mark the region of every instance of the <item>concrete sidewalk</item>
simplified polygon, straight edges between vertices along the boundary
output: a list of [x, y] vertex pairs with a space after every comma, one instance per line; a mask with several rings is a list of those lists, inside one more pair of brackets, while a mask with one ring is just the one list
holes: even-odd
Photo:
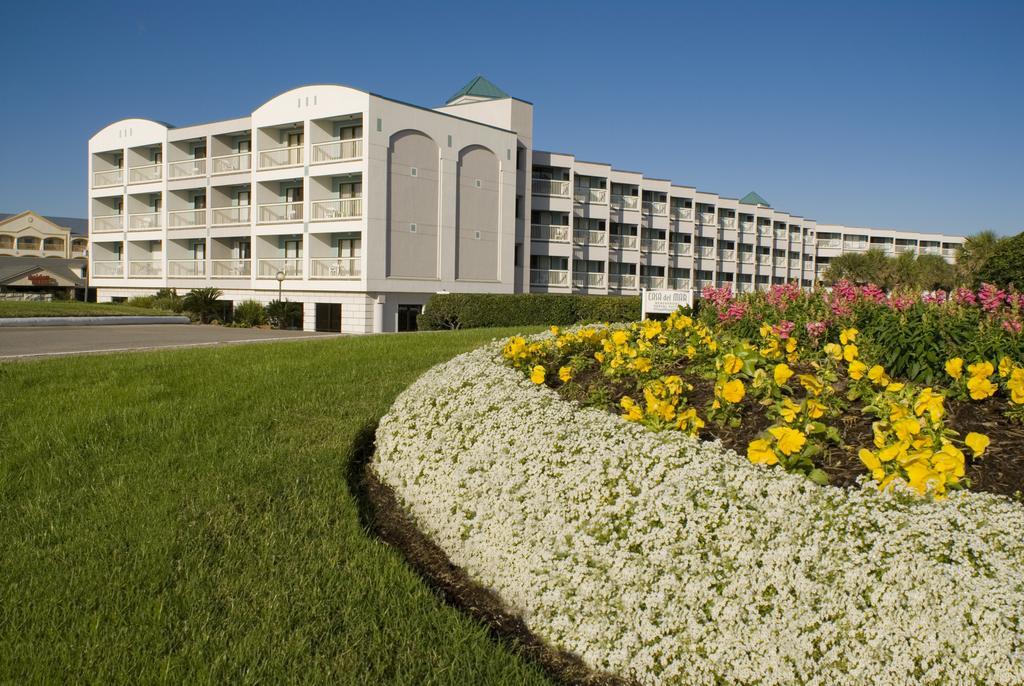
[[290, 340], [301, 340], [336, 336], [340, 334], [221, 327], [173, 324], [154, 324], [150, 325], [127, 325], [0, 328], [0, 360], [7, 360], [54, 356], [132, 351]]

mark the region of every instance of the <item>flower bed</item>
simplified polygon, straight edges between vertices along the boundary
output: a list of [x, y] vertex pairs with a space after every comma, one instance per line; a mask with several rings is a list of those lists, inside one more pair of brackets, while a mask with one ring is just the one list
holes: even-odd
[[1016, 684], [1024, 682], [1024, 508], [1000, 496], [951, 489], [942, 500], [923, 498], [893, 482], [886, 490], [823, 488], [801, 474], [762, 467], [715, 442], [700, 442], [683, 431], [654, 431], [601, 410], [582, 408], [502, 362], [495, 345], [459, 357], [428, 372], [400, 396], [378, 428], [374, 470], [392, 489], [419, 527], [443, 549], [450, 559], [521, 615], [531, 630], [554, 646], [580, 655], [588, 665], [645, 683], [854, 684]]

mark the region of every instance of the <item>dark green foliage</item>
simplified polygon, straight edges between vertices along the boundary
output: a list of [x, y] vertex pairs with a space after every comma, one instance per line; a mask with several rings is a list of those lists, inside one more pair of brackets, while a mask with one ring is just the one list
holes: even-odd
[[183, 299], [183, 309], [192, 315], [202, 323], [207, 323], [221, 312], [222, 306], [218, 301], [222, 294], [220, 289], [209, 287], [191, 290]]
[[1013, 237], [1003, 239], [993, 246], [989, 255], [978, 271], [978, 281], [995, 284], [1002, 287], [1014, 286], [1019, 290], [1024, 290], [1024, 232]]
[[299, 328], [302, 324], [303, 309], [301, 303], [279, 300], [275, 300], [267, 305], [266, 310], [267, 320], [273, 329], [286, 329]]
[[165, 309], [177, 313], [181, 313], [184, 308], [184, 298], [176, 293], [176, 289], [170, 288], [162, 288], [152, 297], [153, 307], [160, 309]]
[[247, 300], [237, 304], [234, 309], [234, 316], [233, 321], [236, 326], [245, 327], [252, 327], [261, 326], [267, 323], [267, 314], [266, 309], [261, 303], [251, 300]]
[[872, 283], [886, 290], [910, 289], [915, 290], [951, 289], [956, 286], [959, 280], [956, 267], [938, 255], [921, 255], [916, 257], [913, 253], [905, 252], [891, 258], [879, 250], [870, 250], [863, 253], [850, 252], [833, 258], [823, 276], [823, 281], [830, 285], [844, 279], [855, 284]]
[[618, 321], [634, 321], [640, 318], [640, 296], [584, 296], [541, 294], [444, 294], [431, 296], [418, 320], [420, 330], [429, 330], [530, 325], [569, 325], [582, 322]]

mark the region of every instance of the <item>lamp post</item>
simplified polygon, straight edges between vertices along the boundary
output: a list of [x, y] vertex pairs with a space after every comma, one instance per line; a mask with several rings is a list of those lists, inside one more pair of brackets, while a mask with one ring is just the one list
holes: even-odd
[[279, 296], [278, 300], [281, 301], [282, 297], [282, 290], [283, 282], [287, 276], [283, 270], [279, 270], [276, 274], [276, 278], [278, 282], [279, 286]]

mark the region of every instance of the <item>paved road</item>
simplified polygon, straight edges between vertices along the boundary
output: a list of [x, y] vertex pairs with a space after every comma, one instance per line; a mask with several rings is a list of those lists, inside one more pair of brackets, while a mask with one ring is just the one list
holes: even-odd
[[52, 356], [214, 345], [304, 339], [338, 335], [297, 331], [282, 331], [190, 325], [158, 325], [67, 326], [57, 327], [22, 327], [0, 328], [0, 360]]

